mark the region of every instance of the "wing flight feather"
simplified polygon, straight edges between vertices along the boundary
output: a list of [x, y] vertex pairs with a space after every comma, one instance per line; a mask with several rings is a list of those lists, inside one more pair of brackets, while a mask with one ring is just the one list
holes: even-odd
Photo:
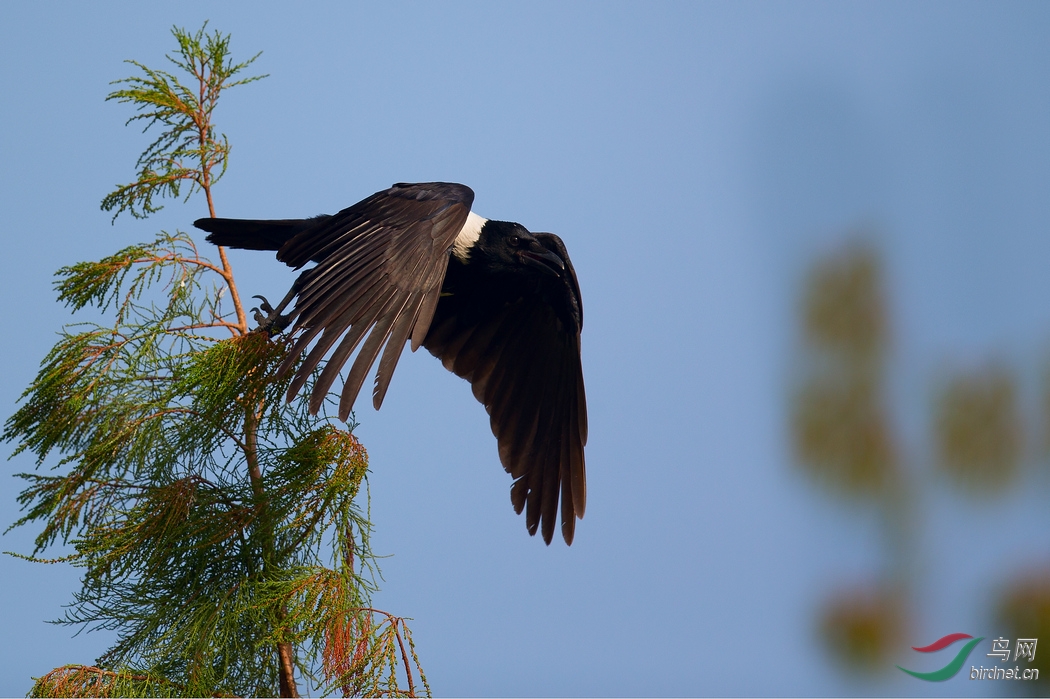
[[529, 533], [540, 531], [546, 543], [550, 543], [560, 513], [562, 537], [571, 544], [577, 519], [583, 516], [586, 503], [584, 448], [587, 434], [586, 406], [580, 352], [582, 312], [578, 283], [562, 242], [552, 234], [535, 234], [538, 241], [565, 261], [567, 275], [541, 280], [539, 287], [518, 289], [505, 296], [452, 294], [439, 308], [424, 344], [449, 370], [471, 382], [473, 394], [489, 413], [491, 430], [497, 439], [500, 461], [514, 479], [510, 495], [515, 512], [525, 513]]
[[411, 337], [416, 347], [428, 330], [448, 263], [448, 251], [465, 222], [473, 201], [473, 192], [467, 186], [448, 183], [397, 184], [334, 215], [322, 218], [283, 243], [276, 257], [295, 268], [317, 259], [319, 264], [304, 273], [299, 280], [292, 333], [299, 333], [281, 369], [289, 372], [312, 342], [317, 341], [298, 368], [288, 391], [289, 400], [297, 395], [325, 356], [332, 352], [312, 392], [310, 406], [316, 414], [350, 355], [361, 346], [341, 391], [339, 417], [347, 419], [368, 372], [382, 351], [372, 401], [379, 408], [405, 342]]

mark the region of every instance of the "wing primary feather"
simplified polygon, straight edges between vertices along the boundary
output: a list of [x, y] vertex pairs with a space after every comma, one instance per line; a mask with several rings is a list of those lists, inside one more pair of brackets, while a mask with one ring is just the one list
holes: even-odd
[[574, 511], [574, 501], [572, 477], [569, 473], [572, 469], [571, 458], [571, 450], [568, 439], [563, 435], [559, 442], [561, 449], [560, 460], [561, 500], [561, 525], [562, 535], [566, 545], [571, 545], [573, 541], [576, 517]]
[[526, 521], [527, 527], [533, 536], [537, 530], [541, 519], [541, 500], [543, 493], [542, 487], [544, 474], [541, 464], [535, 463], [523, 474], [523, 478], [527, 483], [528, 493], [526, 499]]
[[339, 419], [343, 421], [347, 419], [368, 372], [375, 360], [382, 345], [388, 338], [392, 323], [396, 316], [396, 312], [391, 312], [392, 307], [400, 309], [403, 305], [403, 299], [401, 302], [389, 301], [385, 304], [381, 315], [366, 340], [353, 364], [342, 391], [339, 407]]
[[536, 468], [543, 469], [543, 492], [541, 500], [541, 515], [544, 540], [549, 546], [557, 522], [559, 493], [561, 482], [561, 457], [563, 436], [562, 431], [567, 417], [564, 402], [559, 399], [557, 388], [563, 385], [564, 378], [564, 362], [556, 362], [551, 376], [544, 382], [540, 400], [536, 402], [536, 412], [540, 412], [541, 406], [545, 404], [553, 406], [553, 411], [543, 416], [545, 431], [545, 438], [541, 438], [544, 444], [544, 459], [538, 462]]
[[325, 399], [347, 358], [357, 346], [370, 327], [364, 323], [359, 323], [351, 328], [345, 335], [334, 353], [327, 361], [314, 387], [310, 397], [310, 409], [312, 414], [316, 414]]
[[531, 415], [518, 415], [513, 419], [508, 419], [509, 427], [502, 428], [498, 441], [498, 449], [501, 461], [506, 471], [516, 478], [525, 474], [529, 464], [533, 461], [534, 453], [541, 444], [537, 438], [541, 416], [538, 411], [532, 411]]
[[[572, 486], [572, 508], [578, 517], [582, 519], [587, 508], [587, 469], [584, 457], [584, 446], [587, 442], [587, 405], [581, 400], [571, 405], [571, 412], [568, 423], [569, 431], [567, 442], [570, 450], [569, 457], [571, 488]], [[580, 379], [576, 389], [577, 393], [583, 396], [583, 378], [579, 365], [575, 366], [576, 376]], [[569, 361], [580, 362], [578, 357]], [[581, 415], [581, 404], [584, 410]]]
[[527, 477], [529, 483], [527, 493], [525, 497], [525, 513], [527, 530], [531, 537], [535, 535], [539, 526], [539, 510], [538, 506], [540, 492], [537, 488], [532, 486], [532, 479]]
[[420, 294], [414, 294], [407, 300], [402, 308], [398, 313], [378, 367], [373, 395], [373, 405], [376, 410], [380, 409], [394, 371], [416, 319], [419, 308]]
[[432, 322], [437, 305], [440, 299], [440, 288], [426, 294], [423, 298], [418, 314], [413, 326], [411, 336], [411, 349], [414, 353], [421, 346], [423, 341], [426, 336]]
[[[318, 332], [323, 331], [321, 339], [310, 352], [298, 371], [288, 390], [288, 400], [294, 398], [331, 347], [337, 341], [346, 328], [356, 323], [363, 334], [372, 324], [361, 316], [361, 309], [383, 303], [378, 299], [389, 298], [393, 291], [374, 284], [368, 291], [368, 296], [363, 295], [347, 307], [333, 304], [333, 308], [327, 315], [325, 323], [314, 325], [301, 335], [289, 355], [289, 360], [293, 361]], [[345, 360], [345, 355], [341, 361], [335, 362], [334, 373], [329, 375], [333, 379]], [[360, 339], [356, 340], [349, 346], [348, 354]], [[325, 395], [330, 387], [330, 383], [322, 388]], [[333, 363], [330, 359], [326, 366]], [[338, 318], [332, 318], [339, 312]]]
[[[332, 340], [322, 339], [311, 352], [310, 359], [314, 368], [346, 327], [350, 328], [332, 356], [328, 359], [311, 397], [311, 404], [320, 405], [349, 356], [356, 348], [364, 335], [373, 328], [376, 316], [380, 315], [396, 292], [390, 288], [376, 287], [374, 292], [351, 307], [332, 326]], [[366, 306], [369, 312], [366, 318], [362, 314], [362, 310]]]
[[351, 324], [366, 320], [369, 314], [364, 311], [374, 308], [377, 298], [394, 291], [387, 285], [383, 284], [379, 276], [362, 280], [355, 288], [345, 289], [342, 295], [325, 307], [304, 311], [300, 318], [300, 326], [308, 328], [303, 336], [308, 343], [319, 330], [341, 332]]
[[511, 500], [514, 511], [517, 515], [521, 515], [524, 510], [526, 503], [526, 498], [528, 493], [527, 482], [525, 478], [520, 478], [512, 483], [511, 492]]
[[588, 436], [588, 425], [585, 390], [582, 371], [582, 367], [579, 364], [580, 360], [579, 339], [577, 338], [573, 360], [577, 363], [576, 370], [577, 423], [579, 426], [579, 433], [582, 446], [586, 445]]

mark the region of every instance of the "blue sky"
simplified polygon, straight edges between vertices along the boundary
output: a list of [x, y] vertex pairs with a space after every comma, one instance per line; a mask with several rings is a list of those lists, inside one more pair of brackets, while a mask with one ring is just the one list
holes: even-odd
[[[951, 632], [998, 636], [988, 605], [999, 585], [1019, 570], [1050, 563], [1046, 465], [1030, 458], [1017, 486], [993, 501], [971, 501], [935, 483], [926, 433], [932, 384], [943, 368], [999, 361], [1017, 370], [1026, 406], [1039, 403], [1037, 379], [1050, 349], [1050, 41], [1050, 5], [1034, 3], [309, 3], [130, 3], [0, 4], [0, 155], [6, 265], [0, 280], [6, 313], [0, 403], [9, 415], [68, 314], [54, 302], [50, 276], [60, 266], [99, 257], [205, 215], [204, 202], [172, 203], [151, 220], [110, 220], [97, 204], [114, 184], [128, 181], [145, 137], [124, 125], [127, 107], [104, 101], [110, 81], [130, 74], [125, 58], [158, 66], [173, 46], [169, 28], [208, 26], [231, 34], [237, 56], [264, 51], [256, 66], [270, 78], [230, 92], [215, 118], [234, 145], [229, 172], [215, 191], [218, 215], [283, 218], [335, 211], [397, 181], [457, 180], [476, 190], [475, 212], [562, 235], [578, 273], [585, 303], [584, 362], [590, 412], [588, 508], [571, 548], [530, 538], [513, 510], [484, 412], [463, 383], [424, 352], [403, 356], [381, 412], [358, 406], [359, 434], [370, 452], [372, 513], [386, 581], [376, 605], [410, 617], [430, 683], [440, 695], [981, 694], [991, 691], [959, 679], [933, 687], [896, 673], [860, 681], [839, 671], [816, 641], [816, 612], [827, 593], [877, 572], [882, 556], [875, 513], [825, 497], [792, 462], [786, 410], [799, 343], [795, 309], [807, 265], [861, 227], [883, 256], [892, 320], [891, 399], [899, 431], [926, 490], [914, 536], [923, 561], [911, 623], [917, 646]], [[0, 695], [23, 695], [35, 676], [64, 663], [93, 662], [110, 638], [50, 625], [77, 586], [76, 570], [1, 558]], [[242, 291], [280, 298], [295, 275], [263, 253], [231, 253]], [[0, 523], [18, 518], [13, 479], [0, 497]], [[3, 537], [3, 550], [27, 551], [32, 532], [17, 530]], [[8, 474], [31, 468], [30, 458], [8, 461]]]

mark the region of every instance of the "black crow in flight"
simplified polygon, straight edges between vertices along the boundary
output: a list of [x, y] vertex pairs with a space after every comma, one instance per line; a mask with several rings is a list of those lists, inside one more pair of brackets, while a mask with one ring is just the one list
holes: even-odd
[[[576, 518], [583, 518], [586, 498], [584, 448], [587, 437], [586, 405], [580, 354], [582, 304], [578, 281], [561, 238], [549, 233], [532, 233], [519, 224], [485, 219], [470, 211], [475, 193], [467, 186], [449, 183], [401, 184], [380, 192], [336, 214], [304, 219], [271, 220], [201, 219], [195, 222], [212, 244], [252, 250], [275, 250], [277, 259], [296, 269], [316, 262], [298, 277], [285, 299], [273, 310], [263, 298], [262, 308], [270, 317], [257, 316], [263, 329], [277, 332], [292, 322], [294, 342], [280, 370], [285, 373], [308, 351], [290, 386], [287, 399], [292, 400], [324, 357], [331, 352], [310, 397], [310, 409], [315, 415], [349, 356], [361, 346], [340, 394], [339, 417], [345, 422], [372, 364], [379, 358], [372, 404], [379, 410], [404, 344], [410, 340], [413, 352], [422, 344], [451, 371], [470, 382], [475, 397], [487, 408], [503, 466], [512, 476], [511, 501], [517, 514], [525, 510], [528, 532], [534, 535], [540, 525], [544, 542], [551, 543], [560, 498], [562, 537], [571, 545]], [[285, 316], [280, 314], [294, 298], [294, 309]]]

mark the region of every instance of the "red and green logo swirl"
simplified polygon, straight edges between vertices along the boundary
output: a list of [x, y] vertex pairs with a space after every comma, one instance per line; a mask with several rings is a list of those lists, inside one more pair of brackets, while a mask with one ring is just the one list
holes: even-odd
[[960, 633], [949, 634], [926, 646], [912, 648], [916, 651], [926, 653], [939, 651], [962, 639], [972, 639], [962, 647], [953, 659], [941, 669], [931, 672], [918, 672], [906, 669], [898, 665], [897, 668], [906, 673], [921, 680], [936, 682], [947, 680], [957, 674], [976, 645], [983, 640], [983, 637], [974, 638], [968, 634]]

